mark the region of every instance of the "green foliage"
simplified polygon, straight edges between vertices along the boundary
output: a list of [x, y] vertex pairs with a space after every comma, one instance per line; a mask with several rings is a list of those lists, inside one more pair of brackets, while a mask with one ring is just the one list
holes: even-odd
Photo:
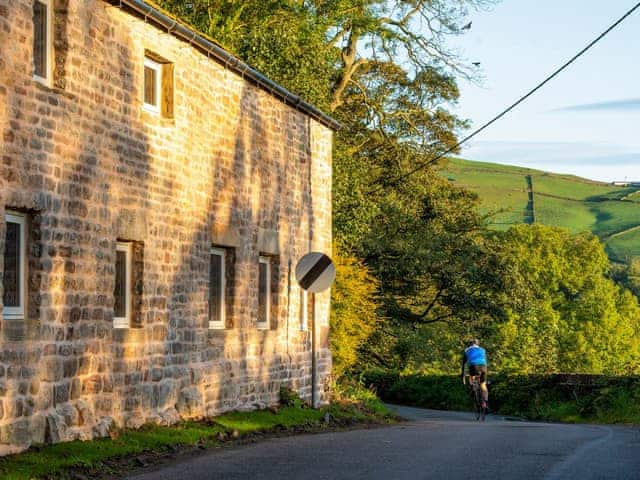
[[495, 369], [516, 373], [566, 372], [589, 373], [626, 374], [638, 372], [640, 313], [637, 300], [630, 292], [622, 290], [609, 276], [609, 264], [602, 245], [597, 238], [587, 235], [571, 235], [565, 230], [537, 225], [531, 226], [519, 225], [502, 234], [499, 247], [509, 264], [510, 308], [507, 323], [495, 326], [490, 345], [494, 350], [493, 364]]
[[279, 392], [279, 402], [281, 406], [286, 407], [291, 407], [302, 408], [306, 406], [305, 402], [301, 399], [296, 391], [286, 386], [281, 386]]
[[358, 407], [350, 411], [355, 413], [361, 420], [377, 418], [389, 420], [393, 418], [393, 414], [382, 402], [377, 394], [370, 388], [366, 388], [361, 382], [357, 382], [351, 379], [344, 378], [335, 383], [332, 387], [333, 405], [329, 411], [339, 415], [336, 411], [340, 409], [345, 410], [345, 405], [352, 405]]
[[327, 44], [326, 35], [327, 28], [326, 19], [318, 17], [311, 9], [300, 2], [283, 0], [194, 0], [191, 8], [186, 8], [185, 2], [174, 0], [158, 0], [158, 4], [172, 12], [202, 32], [213, 38], [227, 49], [264, 74], [320, 108], [329, 108], [330, 90], [336, 62], [336, 52]]
[[376, 294], [379, 282], [370, 274], [365, 266], [352, 257], [341, 255], [335, 247], [333, 258], [336, 265], [336, 279], [332, 292], [332, 305], [330, 325], [330, 341], [333, 357], [333, 368], [334, 376], [340, 378], [354, 367], [358, 361], [360, 348], [379, 324], [379, 319], [377, 312]]
[[[640, 423], [640, 377], [586, 377], [559, 375], [490, 375], [490, 404], [493, 412], [501, 415], [514, 416], [535, 420], [547, 420], [571, 422], [618, 423]], [[391, 371], [368, 371], [363, 376], [364, 382], [375, 387], [384, 401], [428, 408], [448, 410], [469, 410], [471, 406], [468, 388], [461, 385], [460, 376], [404, 375]]]
[[638, 258], [633, 258], [629, 263], [620, 265], [613, 265], [612, 278], [622, 287], [632, 292], [635, 296], [640, 298], [640, 257]]
[[362, 377], [363, 383], [374, 387], [379, 396], [386, 401], [394, 403], [419, 407], [446, 410], [465, 410], [470, 409], [472, 404], [468, 389], [463, 387], [459, 376], [418, 375], [416, 374], [402, 375], [397, 372], [391, 371], [372, 370], [364, 373]]

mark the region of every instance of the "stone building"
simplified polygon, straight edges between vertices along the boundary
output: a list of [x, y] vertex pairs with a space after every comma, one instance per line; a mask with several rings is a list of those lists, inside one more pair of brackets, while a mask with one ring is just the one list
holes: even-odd
[[0, 0], [0, 216], [0, 259], [2, 310], [0, 322], [0, 454], [25, 449], [28, 445], [104, 436], [113, 427], [136, 427], [148, 422], [170, 424], [182, 418], [210, 416], [234, 409], [250, 409], [276, 403], [281, 385], [297, 390], [303, 398], [311, 398], [311, 319], [316, 318], [319, 398], [323, 402], [332, 361], [327, 347], [329, 293], [307, 297], [296, 284], [293, 271], [298, 259], [308, 251], [331, 251], [331, 144], [335, 121], [225, 52], [219, 46], [165, 15], [146, 0]]

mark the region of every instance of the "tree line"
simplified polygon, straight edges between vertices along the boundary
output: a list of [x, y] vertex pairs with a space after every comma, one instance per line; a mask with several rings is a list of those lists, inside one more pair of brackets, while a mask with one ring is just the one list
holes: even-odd
[[516, 226], [505, 232], [488, 231], [486, 218], [479, 214], [477, 195], [440, 178], [432, 158], [455, 145], [459, 134], [470, 125], [450, 111], [460, 98], [457, 82], [461, 77], [473, 81], [476, 70], [448, 46], [450, 37], [463, 34], [473, 11], [490, 8], [493, 0], [195, 0], [191, 2], [160, 0], [158, 4], [211, 37], [255, 68], [329, 113], [343, 125], [334, 138], [334, 254], [338, 267], [338, 278], [333, 292], [332, 339], [336, 375], [344, 377], [372, 367], [439, 373], [456, 371], [465, 337], [478, 336], [491, 352], [492, 368], [513, 373], [579, 372], [623, 374], [640, 372], [639, 264], [612, 268], [601, 243], [591, 234], [571, 235], [565, 230], [537, 225]]

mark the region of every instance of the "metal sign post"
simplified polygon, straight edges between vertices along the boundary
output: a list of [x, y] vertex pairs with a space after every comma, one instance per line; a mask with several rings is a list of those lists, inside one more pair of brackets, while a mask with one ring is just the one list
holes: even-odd
[[323, 291], [329, 288], [334, 281], [336, 273], [335, 266], [332, 261], [327, 255], [317, 252], [311, 252], [302, 257], [297, 264], [295, 272], [296, 279], [301, 288], [311, 293], [312, 310], [311, 341], [311, 362], [312, 398], [311, 402], [313, 408], [318, 408], [317, 375], [317, 342], [316, 301], [315, 294]]

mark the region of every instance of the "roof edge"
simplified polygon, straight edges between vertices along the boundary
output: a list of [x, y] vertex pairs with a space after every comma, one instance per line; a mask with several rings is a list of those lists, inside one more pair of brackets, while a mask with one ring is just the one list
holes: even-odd
[[152, 21], [168, 30], [167, 32], [184, 41], [196, 46], [218, 61], [230, 70], [251, 81], [292, 107], [310, 116], [320, 123], [334, 130], [338, 130], [342, 127], [339, 122], [316, 107], [291, 92], [228, 52], [196, 30], [171, 17], [155, 6], [144, 0], [105, 0], [110, 3], [120, 7], [126, 6], [142, 16], [148, 21]]

